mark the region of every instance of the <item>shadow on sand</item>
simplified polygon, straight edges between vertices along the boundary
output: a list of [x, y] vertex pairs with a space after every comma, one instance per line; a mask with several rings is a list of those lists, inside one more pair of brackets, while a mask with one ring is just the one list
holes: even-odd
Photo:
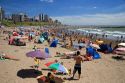
[[35, 78], [40, 75], [41, 75], [40, 71], [33, 69], [22, 69], [17, 72], [17, 76], [23, 78], [23, 79], [26, 78]]
[[42, 70], [47, 71], [52, 71], [52, 69], [46, 68], [42, 68]]
[[125, 58], [122, 57], [124, 56], [112, 56], [112, 58], [118, 61], [122, 61], [125, 60]]
[[75, 78], [69, 77], [71, 78], [64, 78], [64, 80], [69, 80], [67, 81], [76, 80], [80, 80]]

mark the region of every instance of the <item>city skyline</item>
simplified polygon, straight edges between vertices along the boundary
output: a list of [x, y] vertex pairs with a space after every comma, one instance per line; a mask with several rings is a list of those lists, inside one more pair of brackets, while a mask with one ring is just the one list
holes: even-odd
[[24, 12], [28, 14], [28, 15], [32, 17], [41, 14], [39, 13], [43, 13], [47, 14], [54, 19], [58, 19], [61, 23], [75, 25], [125, 25], [125, 0], [0, 0], [0, 6], [4, 8], [6, 13], [8, 14]]

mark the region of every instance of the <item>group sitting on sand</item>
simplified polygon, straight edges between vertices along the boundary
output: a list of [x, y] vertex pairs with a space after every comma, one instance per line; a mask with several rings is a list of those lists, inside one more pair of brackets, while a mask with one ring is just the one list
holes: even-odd
[[63, 83], [64, 81], [65, 80], [60, 77], [55, 76], [50, 72], [48, 72], [47, 76], [41, 75], [36, 78], [38, 82], [39, 83]]

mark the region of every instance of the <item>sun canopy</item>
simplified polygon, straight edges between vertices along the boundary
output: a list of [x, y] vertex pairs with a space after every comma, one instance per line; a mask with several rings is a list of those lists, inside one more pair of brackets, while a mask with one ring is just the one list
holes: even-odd
[[27, 53], [26, 54], [27, 57], [30, 57], [35, 58], [33, 57], [42, 58], [49, 58], [50, 56], [50, 55], [40, 50], [35, 50], [37, 51], [31, 51]]
[[124, 46], [125, 48], [125, 43], [119, 43], [118, 45], [120, 46]]

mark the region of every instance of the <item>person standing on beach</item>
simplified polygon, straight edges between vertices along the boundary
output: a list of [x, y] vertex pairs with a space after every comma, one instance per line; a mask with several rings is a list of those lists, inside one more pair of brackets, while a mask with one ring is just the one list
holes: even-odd
[[80, 80], [81, 72], [81, 62], [83, 62], [83, 59], [80, 55], [80, 51], [77, 51], [76, 55], [78, 56], [74, 57], [75, 62], [76, 60], [74, 68], [73, 75], [72, 79], [74, 79], [74, 74], [75, 76], [76, 71], [78, 71], [79, 77]]

